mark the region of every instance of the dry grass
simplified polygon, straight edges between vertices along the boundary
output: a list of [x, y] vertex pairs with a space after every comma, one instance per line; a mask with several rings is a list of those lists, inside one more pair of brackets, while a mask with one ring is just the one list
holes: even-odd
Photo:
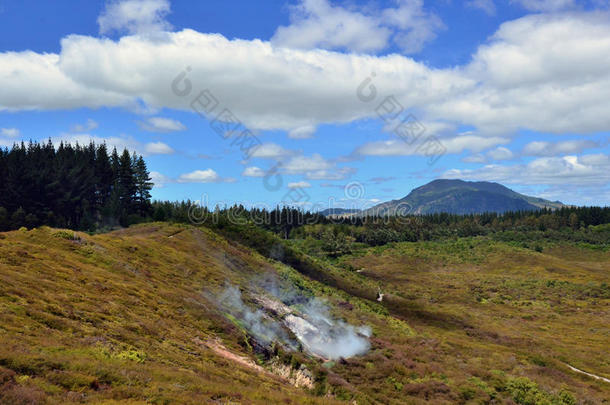
[[[466, 239], [445, 243], [401, 243], [360, 251], [331, 262], [323, 258], [314, 259], [332, 273], [334, 287], [306, 278], [290, 267], [271, 261], [206, 229], [157, 223], [94, 236], [46, 228], [0, 234], [0, 403], [283, 403], [304, 404], [344, 402], [397, 404], [410, 403], [512, 403], [535, 393], [540, 399], [568, 404], [571, 395], [584, 404], [610, 402], [609, 385], [572, 372], [562, 363], [566, 361], [580, 369], [610, 378], [607, 347], [610, 340], [608, 283], [610, 252], [590, 252], [573, 246], [552, 248], [539, 253], [484, 239]], [[305, 361], [317, 380], [313, 390], [300, 389], [269, 373], [256, 371], [252, 365], [270, 370], [270, 364], [259, 362], [244, 342], [243, 333], [219, 313], [204, 291], [215, 291], [227, 282], [247, 288], [253, 280], [271, 272], [306, 292], [328, 299], [336, 315], [352, 323], [372, 326], [372, 350], [364, 356], [325, 364], [300, 353], [282, 355], [296, 366]], [[220, 339], [225, 348], [248, 364], [240, 364], [199, 343]], [[378, 288], [387, 294], [381, 304], [373, 300]], [[350, 295], [354, 285], [371, 294]]]

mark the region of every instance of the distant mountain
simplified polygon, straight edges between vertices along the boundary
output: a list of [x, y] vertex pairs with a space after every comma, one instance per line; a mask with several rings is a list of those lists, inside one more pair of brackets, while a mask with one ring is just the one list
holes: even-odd
[[439, 213], [464, 214], [470, 214], [488, 212], [498, 212], [536, 210], [543, 208], [557, 209], [565, 205], [558, 201], [554, 202], [540, 198], [528, 196], [518, 193], [500, 184], [491, 182], [470, 182], [461, 180], [439, 179], [413, 190], [404, 198], [379, 204], [362, 212], [361, 215], [423, 214]]
[[319, 214], [327, 217], [334, 216], [348, 216], [348, 215], [357, 213], [361, 211], [360, 209], [356, 209], [334, 208], [329, 208], [319, 212]]

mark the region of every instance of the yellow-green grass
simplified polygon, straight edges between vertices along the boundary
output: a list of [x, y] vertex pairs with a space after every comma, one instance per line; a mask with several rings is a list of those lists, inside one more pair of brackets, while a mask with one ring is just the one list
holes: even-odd
[[574, 374], [565, 363], [610, 379], [610, 253], [564, 245], [537, 252], [482, 238], [466, 238], [455, 241], [437, 242], [400, 243], [365, 249], [340, 259], [337, 263], [347, 269], [358, 270], [362, 277], [376, 282], [389, 300], [414, 315], [408, 320], [417, 332], [447, 344], [445, 353], [456, 356], [445, 363], [448, 369], [460, 366], [465, 372], [476, 376], [484, 370], [500, 369], [511, 375], [529, 376], [550, 392], [557, 392], [563, 386], [571, 390], [584, 403], [610, 402], [610, 384]]
[[203, 403], [207, 401], [257, 403], [324, 403], [328, 402], [272, 376], [263, 375], [219, 357], [196, 343], [193, 338], [221, 337], [236, 352], [243, 351], [212, 305], [202, 297], [202, 291], [228, 281], [243, 285], [252, 274], [274, 270], [266, 262], [234, 247], [210, 232], [179, 226], [156, 224], [95, 236], [45, 228], [1, 234], [0, 241], [0, 368], [5, 375], [15, 373], [13, 382], [5, 387], [6, 400], [37, 398], [52, 403], [64, 403], [84, 401], [98, 403]]
[[[335, 287], [312, 281], [288, 266], [269, 260], [206, 229], [187, 226], [157, 223], [94, 236], [47, 228], [0, 234], [0, 388], [5, 398], [54, 403], [337, 403], [513, 403], [535, 393], [540, 403], [574, 397], [580, 403], [601, 403], [610, 399], [608, 384], [570, 371], [563, 363], [610, 378], [607, 350], [609, 339], [608, 299], [601, 284], [608, 281], [610, 253], [584, 250], [574, 246], [556, 247], [540, 253], [480, 238], [443, 243], [402, 243], [363, 250], [330, 262], [323, 258], [311, 259], [323, 264], [333, 276]], [[257, 359], [244, 342], [243, 332], [217, 310], [210, 297], [227, 282], [252, 290], [256, 280], [271, 272], [301, 291], [327, 299], [335, 315], [357, 325], [372, 326], [371, 351], [363, 356], [327, 363], [298, 354], [292, 361], [305, 362], [318, 378], [314, 390], [299, 389], [267, 373], [261, 374], [219, 356], [197, 342], [218, 337], [233, 353]], [[371, 293], [355, 297], [341, 289], [343, 281], [351, 292], [354, 286]], [[378, 287], [386, 294], [381, 304], [374, 300]]]

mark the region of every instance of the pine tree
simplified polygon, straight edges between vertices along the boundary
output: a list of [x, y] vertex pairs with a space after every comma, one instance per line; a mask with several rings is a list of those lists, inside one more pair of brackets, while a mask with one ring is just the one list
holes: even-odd
[[129, 215], [149, 216], [151, 208], [150, 199], [151, 185], [145, 162], [135, 154], [133, 160], [126, 149], [120, 157], [115, 149], [109, 158], [106, 145], [97, 146], [93, 143], [83, 146], [60, 143], [57, 150], [50, 140], [46, 143], [29, 142], [27, 146], [23, 143], [16, 144], [10, 149], [0, 149], [0, 230], [16, 229], [22, 226], [33, 227], [43, 224], [76, 229], [92, 230], [101, 225], [116, 225], [120, 218], [122, 224], [129, 225]]
[[124, 149], [119, 159], [119, 176], [118, 176], [120, 187], [119, 197], [120, 199], [122, 211], [128, 215], [137, 212], [137, 208], [135, 204], [136, 185], [135, 183], [132, 157], [127, 149]]
[[150, 215], [152, 208], [150, 201], [151, 196], [150, 192], [153, 186], [146, 164], [142, 156], [139, 156], [136, 161], [135, 166], [135, 172], [134, 174], [136, 186], [136, 198], [139, 215], [146, 216]]
[[96, 152], [95, 172], [96, 184], [96, 206], [98, 210], [104, 207], [110, 196], [113, 184], [113, 172], [111, 163], [105, 142], [104, 144], [99, 145]]

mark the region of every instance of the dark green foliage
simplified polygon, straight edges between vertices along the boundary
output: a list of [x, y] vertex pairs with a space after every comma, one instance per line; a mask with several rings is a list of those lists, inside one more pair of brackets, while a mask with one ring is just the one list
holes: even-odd
[[288, 207], [277, 207], [271, 211], [255, 208], [248, 210], [241, 205], [237, 205], [212, 211], [199, 207], [190, 201], [180, 202], [164, 202], [154, 201], [153, 205], [153, 219], [159, 221], [189, 222], [203, 225], [216, 229], [224, 229], [231, 225], [252, 225], [272, 232], [284, 239], [309, 239], [322, 242], [321, 249], [330, 256], [338, 256], [352, 251], [355, 243], [363, 243], [370, 246], [379, 246], [394, 242], [411, 242], [453, 239], [463, 237], [488, 236], [499, 241], [516, 243], [521, 246], [540, 252], [544, 252], [544, 244], [550, 242], [578, 242], [601, 248], [610, 246], [610, 207], [564, 207], [557, 209], [543, 209], [536, 211], [525, 211], [460, 215], [443, 213], [414, 216], [329, 218], [319, 214]]
[[144, 160], [136, 155], [131, 156], [125, 149], [120, 157], [115, 149], [109, 157], [106, 144], [96, 146], [93, 142], [86, 146], [65, 144], [61, 143], [56, 149], [50, 140], [46, 143], [15, 144], [12, 149], [0, 150], [0, 232], [24, 226], [28, 228], [44, 225], [91, 231], [101, 226], [128, 225], [148, 217], [152, 213], [149, 190], [153, 187]]
[[440, 213], [467, 214], [486, 212], [492, 212], [501, 213], [511, 211], [534, 211], [544, 207], [549, 208], [559, 208], [565, 205], [557, 201], [553, 202], [539, 198], [522, 195], [498, 183], [486, 182], [473, 182], [454, 179], [439, 179], [417, 188], [404, 198], [383, 203], [369, 209], [363, 212], [368, 215], [378, 215], [399, 214], [401, 210], [415, 213], [426, 214]]

